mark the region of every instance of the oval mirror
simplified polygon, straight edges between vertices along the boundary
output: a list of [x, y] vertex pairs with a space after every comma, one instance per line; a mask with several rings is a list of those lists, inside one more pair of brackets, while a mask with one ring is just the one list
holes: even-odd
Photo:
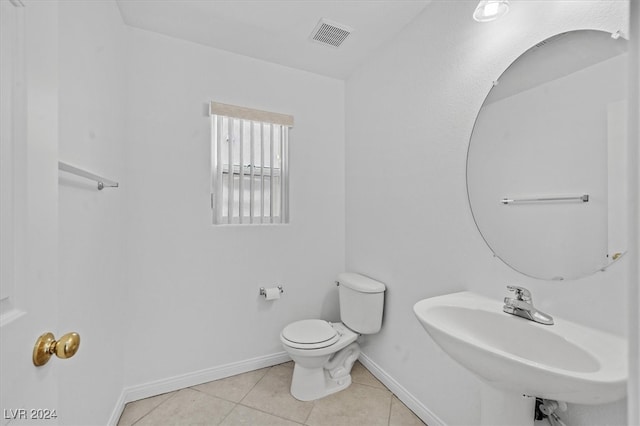
[[626, 252], [626, 148], [627, 40], [601, 31], [581, 30], [560, 34], [538, 43], [514, 61], [495, 83], [482, 106], [473, 129], [467, 156], [467, 191], [474, 220], [484, 239], [495, 255], [515, 270], [532, 277], [552, 280], [575, 279], [604, 269]]

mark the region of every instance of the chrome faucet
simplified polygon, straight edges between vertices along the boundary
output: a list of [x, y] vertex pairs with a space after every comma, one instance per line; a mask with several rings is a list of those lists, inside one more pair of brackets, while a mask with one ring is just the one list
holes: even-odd
[[507, 289], [515, 293], [515, 298], [505, 297], [504, 302], [503, 311], [506, 313], [521, 317], [535, 322], [547, 325], [554, 325], [553, 317], [538, 310], [533, 305], [531, 293], [528, 289], [517, 286], [507, 286]]

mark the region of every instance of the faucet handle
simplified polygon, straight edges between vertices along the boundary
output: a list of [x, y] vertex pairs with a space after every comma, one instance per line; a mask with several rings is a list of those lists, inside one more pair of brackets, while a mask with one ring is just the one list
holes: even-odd
[[515, 292], [516, 300], [531, 302], [532, 298], [530, 291], [526, 288], [512, 285], [508, 285], [507, 288], [510, 292], [511, 291]]

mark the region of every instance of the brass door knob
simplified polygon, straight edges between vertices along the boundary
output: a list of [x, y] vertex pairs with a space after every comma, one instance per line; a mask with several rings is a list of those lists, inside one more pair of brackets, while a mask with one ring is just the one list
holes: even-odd
[[35, 366], [42, 366], [46, 364], [53, 354], [62, 359], [65, 359], [74, 356], [78, 349], [80, 344], [80, 337], [78, 333], [72, 332], [66, 334], [56, 341], [54, 335], [49, 332], [40, 336], [36, 342], [33, 352], [33, 362]]

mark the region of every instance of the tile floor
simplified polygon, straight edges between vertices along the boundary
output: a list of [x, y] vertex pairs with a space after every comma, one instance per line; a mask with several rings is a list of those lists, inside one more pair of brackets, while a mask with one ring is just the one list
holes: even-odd
[[133, 402], [127, 404], [117, 426], [170, 425], [208, 425], [293, 426], [297, 425], [324, 426], [358, 425], [367, 426], [381, 425], [398, 426], [425, 425], [422, 421], [366, 369], [357, 361], [352, 370], [352, 385], [347, 389], [319, 400], [307, 402], [298, 401], [290, 395], [289, 388], [293, 370], [293, 361], [270, 367]]

